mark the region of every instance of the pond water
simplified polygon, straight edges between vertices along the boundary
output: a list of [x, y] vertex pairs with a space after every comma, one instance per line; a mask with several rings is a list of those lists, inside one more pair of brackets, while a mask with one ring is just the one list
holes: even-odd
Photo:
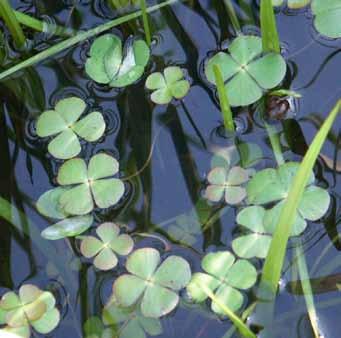
[[[224, 136], [220, 109], [214, 92], [205, 79], [202, 65], [209, 55], [227, 45], [235, 35], [222, 0], [191, 0], [177, 3], [150, 15], [153, 33], [152, 58], [142, 79], [127, 88], [120, 90], [97, 84], [85, 74], [84, 65], [92, 40], [79, 44], [1, 82], [0, 151], [1, 160], [0, 181], [1, 197], [11, 201], [23, 214], [12, 214], [16, 227], [2, 218], [0, 236], [0, 295], [25, 283], [30, 283], [54, 292], [62, 317], [58, 326], [48, 337], [84, 337], [83, 326], [90, 317], [101, 316], [102, 308], [111, 296], [112, 283], [124, 270], [123, 266], [103, 273], [80, 255], [78, 242], [73, 239], [49, 241], [42, 238], [39, 233], [54, 222], [37, 213], [35, 203], [43, 193], [56, 186], [56, 174], [63, 161], [54, 159], [47, 151], [47, 143], [35, 135], [35, 120], [41, 112], [52, 108], [58, 100], [71, 96], [79, 96], [94, 110], [102, 111], [107, 125], [105, 135], [96, 143], [83, 143], [80, 157], [87, 159], [99, 151], [105, 151], [119, 160], [121, 176], [128, 176], [143, 168], [141, 173], [126, 183], [126, 193], [116, 207], [95, 211], [95, 226], [105, 221], [123, 222], [131, 233], [145, 236], [135, 235], [136, 248], [150, 246], [158, 249], [164, 257], [174, 254], [184, 257], [190, 264], [192, 271], [199, 271], [201, 260], [205, 253], [217, 250], [231, 250], [231, 241], [236, 235], [236, 208], [216, 204], [210, 207], [218, 216], [215, 221], [205, 226], [192, 246], [182, 245], [167, 235], [167, 231], [179, 215], [190, 213], [203, 195], [214, 147], [231, 145], [231, 139]], [[316, 33], [312, 25], [312, 16], [308, 9], [293, 11], [283, 7], [277, 10], [277, 21], [282, 46], [289, 68], [285, 81], [287, 87], [300, 93], [303, 98], [290, 100], [290, 109], [285, 120], [270, 122], [279, 130], [285, 130], [290, 148], [286, 146], [285, 159], [299, 161], [340, 94], [341, 40], [327, 40]], [[340, 120], [338, 118], [323, 148], [324, 159], [320, 157], [315, 167], [318, 185], [328, 190], [331, 196], [331, 204], [326, 215], [319, 222], [311, 222], [301, 237], [311, 278], [326, 277], [321, 289], [314, 294], [320, 329], [324, 337], [339, 338], [341, 330], [341, 298], [337, 286], [341, 281], [341, 239], [337, 238], [340, 230], [340, 164], [333, 168], [333, 161], [340, 146]], [[105, 0], [45, 0], [12, 0], [13, 8], [80, 30], [87, 30], [125, 13], [108, 7]], [[290, 241], [279, 294], [275, 304], [275, 316], [267, 337], [276, 338], [313, 337], [303, 296], [290, 291], [290, 282], [297, 279], [293, 246]], [[159, 338], [223, 338], [231, 326], [230, 320], [219, 318], [212, 313], [209, 305], [193, 305], [184, 293], [180, 305], [168, 315], [161, 318], [162, 330]], [[170, 65], [178, 65], [185, 69], [191, 84], [190, 93], [181, 101], [173, 101], [168, 105], [153, 105], [144, 86], [147, 74]], [[256, 143], [263, 149], [264, 157], [257, 165], [257, 169], [277, 166], [268, 137], [253, 108], [235, 109], [240, 141]], [[235, 0], [244, 32], [259, 34], [259, 6], [257, 1]], [[29, 31], [33, 42], [32, 55], [57, 42], [58, 38]], [[141, 23], [135, 20], [110, 30], [125, 40], [135, 31], [143, 35]], [[255, 288], [248, 291], [244, 309], [255, 300]], [[259, 317], [252, 314], [249, 321], [257, 333]], [[261, 271], [261, 260], [253, 260], [254, 265]], [[12, 51], [9, 57], [14, 59], [20, 56]], [[126, 11], [132, 11], [135, 7], [127, 7]], [[29, 57], [23, 53], [20, 58]]]

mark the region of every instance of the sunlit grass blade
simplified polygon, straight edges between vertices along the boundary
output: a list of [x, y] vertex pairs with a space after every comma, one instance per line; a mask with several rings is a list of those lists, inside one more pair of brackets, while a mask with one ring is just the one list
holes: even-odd
[[0, 15], [3, 19], [13, 38], [18, 48], [25, 46], [26, 39], [22, 29], [14, 13], [14, 12], [9, 3], [8, 0], [1, 0], [0, 3]]
[[236, 327], [242, 336], [246, 338], [256, 338], [256, 336], [240, 318], [224, 304], [220, 301], [206, 285], [197, 283], [198, 287], [202, 289], [202, 290], [210, 299], [216, 303], [229, 318]]
[[315, 338], [319, 338], [320, 337], [317, 319], [317, 315], [315, 306], [311, 284], [310, 282], [308, 270], [304, 254], [300, 243], [300, 245], [296, 247], [297, 263], [303, 292], [307, 308], [308, 314]]
[[50, 24], [46, 22], [37, 19], [31, 16], [26, 14], [19, 11], [13, 10], [14, 13], [19, 23], [30, 28], [39, 32], [44, 32], [45, 30], [49, 30], [53, 31], [54, 35], [65, 37], [69, 37], [75, 35], [77, 32], [70, 28], [67, 28], [53, 24]]
[[146, 2], [145, 0], [140, 0], [140, 7], [141, 7], [143, 23], [146, 40], [146, 41], [149, 47], [151, 44], [151, 34], [149, 22], [148, 17]]
[[310, 146], [302, 162], [294, 179], [280, 215], [276, 230], [273, 237], [268, 254], [266, 258], [261, 279], [261, 292], [273, 298], [277, 290], [281, 273], [286, 252], [287, 244], [293, 223], [296, 217], [297, 209], [317, 158], [325, 140], [340, 110], [341, 100], [339, 100], [321, 127]]
[[275, 126], [269, 124], [264, 121], [264, 124], [269, 137], [269, 138], [272, 148], [276, 161], [278, 165], [279, 166], [284, 163], [284, 158], [282, 153], [280, 141], [278, 135], [278, 133]]
[[215, 82], [217, 87], [220, 104], [221, 110], [223, 117], [224, 125], [227, 131], [234, 132], [234, 125], [232, 112], [229, 103], [221, 72], [218, 65], [214, 64], [216, 65], [213, 65], [213, 69], [215, 77]]
[[[87, 31], [80, 33], [77, 35], [61, 42], [54, 46], [49, 48], [22, 62], [6, 70], [0, 74], [0, 81], [16, 72], [26, 68], [34, 65], [40, 62], [61, 52], [66, 49], [71, 47], [87, 39], [91, 38], [112, 28], [119, 25], [142, 16], [142, 11], [137, 11], [135, 12], [113, 20]], [[153, 12], [158, 10], [163, 7], [170, 5], [178, 1], [179, 0], [168, 0], [158, 4], [147, 8], [147, 13]]]
[[260, 19], [262, 39], [262, 46], [264, 52], [271, 52], [280, 53], [280, 43], [279, 38], [274, 11], [272, 3], [272, 0], [261, 0], [260, 7]]

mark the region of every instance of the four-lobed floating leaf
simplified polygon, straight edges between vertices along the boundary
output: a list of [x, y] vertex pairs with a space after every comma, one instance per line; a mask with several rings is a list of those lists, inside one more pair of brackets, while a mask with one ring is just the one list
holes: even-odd
[[116, 300], [114, 296], [113, 296], [105, 307], [103, 311], [102, 316], [103, 323], [107, 326], [112, 327], [116, 327], [117, 325], [121, 325], [120, 330], [119, 328], [118, 338], [146, 338], [148, 334], [148, 336], [159, 336], [162, 332], [162, 326], [160, 320], [156, 318], [148, 318], [143, 316], [140, 311], [133, 307], [120, 307]]
[[341, 38], [341, 4], [340, 0], [312, 0], [311, 8], [314, 16], [314, 24], [318, 32], [328, 37], [333, 38]]
[[184, 288], [189, 282], [191, 278], [191, 271], [188, 262], [179, 256], [169, 256], [161, 263], [160, 253], [155, 249], [151, 248], [145, 248], [134, 251], [128, 258], [126, 264], [126, 268], [130, 274], [125, 274], [119, 277], [115, 282], [113, 286], [113, 292], [119, 304], [123, 306], [131, 306], [137, 303], [141, 298], [141, 303], [140, 307], [142, 315], [146, 317], [157, 318], [165, 315], [169, 313], [178, 305], [179, 299], [178, 291]]
[[233, 106], [245, 106], [254, 103], [262, 97], [263, 91], [271, 89], [280, 84], [286, 73], [286, 64], [283, 58], [280, 54], [272, 53], [262, 54], [262, 39], [256, 36], [245, 36], [241, 35], [234, 40], [228, 48], [229, 53], [220, 52], [209, 59], [205, 67], [205, 73], [207, 78], [211, 83], [215, 84], [214, 65], [219, 67], [224, 80], [230, 105]]
[[87, 115], [83, 118], [79, 120], [80, 116], [84, 113], [86, 106], [85, 102], [81, 99], [77, 97], [72, 97], [61, 100], [57, 103], [54, 110], [49, 110], [42, 113], [37, 120], [36, 129], [37, 135], [41, 137], [55, 137], [49, 142], [48, 149], [50, 154], [59, 159], [69, 159], [79, 154], [81, 150], [81, 146], [79, 141], [78, 136], [83, 139], [89, 142], [97, 141], [103, 134], [105, 130], [105, 122], [101, 113], [97, 112], [93, 112]]
[[[209, 253], [203, 258], [201, 265], [205, 273], [200, 272], [193, 274], [192, 278], [187, 287], [187, 291], [190, 297], [196, 302], [202, 302], [206, 300], [208, 296], [202, 289], [200, 285], [203, 285], [211, 290], [219, 300], [221, 302], [228, 307], [231, 311], [235, 312], [239, 310], [243, 304], [244, 300], [244, 295], [237, 289], [244, 290], [248, 289], [254, 285], [257, 279], [257, 272], [254, 266], [246, 260], [240, 259], [236, 260], [233, 254], [227, 251], [219, 251], [221, 252]], [[220, 315], [224, 315], [224, 313], [219, 305], [212, 301], [211, 310]]]
[[273, 5], [276, 6], [280, 6], [284, 4], [286, 2], [288, 7], [292, 9], [297, 9], [302, 8], [306, 6], [310, 3], [311, 0], [276, 0], [272, 0]]
[[[236, 238], [232, 242], [232, 247], [234, 252], [240, 257], [248, 259], [255, 257], [263, 259], [267, 256], [271, 241], [275, 228], [276, 223], [272, 220], [273, 214], [272, 210], [268, 211], [261, 206], [250, 206], [243, 209], [238, 213], [236, 221], [249, 232]], [[298, 218], [292, 230], [291, 236], [298, 236], [304, 231], [307, 225], [306, 223], [302, 223]]]
[[116, 159], [111, 156], [104, 153], [99, 153], [91, 158], [87, 166], [84, 160], [79, 158], [72, 159], [67, 161], [60, 167], [57, 178], [58, 183], [63, 186], [71, 188], [61, 193], [59, 200], [60, 208], [65, 212], [71, 215], [84, 215], [92, 211], [95, 205], [100, 208], [107, 208], [113, 206], [120, 200], [124, 193], [125, 189], [124, 183], [119, 178], [111, 178], [119, 171], [119, 165]]
[[184, 79], [184, 75], [183, 70], [179, 67], [175, 66], [171, 66], [164, 69], [164, 73], [156, 72], [149, 75], [146, 81], [146, 88], [154, 91], [151, 95], [151, 99], [154, 103], [159, 104], [167, 104], [171, 102], [172, 98], [180, 99], [186, 96], [190, 88], [190, 84], [188, 80]]
[[183, 244], [191, 246], [197, 241], [197, 237], [201, 234], [201, 225], [198, 219], [196, 211], [192, 210], [191, 212], [180, 215], [176, 218], [175, 224], [170, 225], [167, 232], [172, 238], [178, 241]]
[[86, 62], [85, 67], [88, 76], [100, 84], [108, 84], [112, 87], [125, 87], [137, 81], [143, 74], [150, 57], [150, 51], [145, 41], [138, 39], [131, 39], [127, 41], [123, 51], [122, 48], [122, 43], [120, 38], [112, 34], [105, 34], [105, 35], [98, 37], [93, 43], [90, 50], [90, 55]]
[[56, 307], [55, 308], [56, 302], [54, 296], [49, 292], [40, 290], [36, 285], [26, 284], [19, 289], [19, 295], [12, 291], [5, 293], [0, 300], [0, 325], [7, 325], [3, 330], [6, 332], [14, 333], [22, 337], [29, 338], [31, 334], [31, 327], [37, 332], [44, 335], [49, 333], [54, 330], [59, 323], [60, 319], [60, 314]]
[[96, 230], [96, 232], [99, 238], [92, 236], [87, 236], [82, 239], [80, 248], [81, 254], [87, 258], [94, 258], [94, 266], [101, 270], [109, 270], [115, 268], [118, 262], [117, 254], [123, 256], [127, 255], [133, 250], [134, 243], [131, 237], [126, 234], [120, 234], [120, 228], [114, 223], [107, 222], [100, 225]]
[[40, 213], [45, 216], [54, 219], [59, 219], [62, 220], [48, 227], [42, 231], [41, 235], [46, 239], [51, 240], [55, 240], [62, 239], [68, 237], [73, 237], [81, 234], [90, 228], [93, 223], [93, 216], [88, 214], [89, 215], [75, 216], [71, 216], [62, 209], [59, 201], [63, 193], [69, 190], [69, 188], [58, 187], [44, 193], [37, 201], [37, 208]]
[[[247, 195], [249, 204], [261, 205], [274, 202], [278, 202], [274, 207], [267, 211], [266, 216], [269, 229], [275, 229], [282, 208], [289, 191], [291, 185], [299, 167], [299, 163], [293, 162], [289, 162], [280, 166], [276, 169], [268, 168], [256, 173], [247, 185]], [[330, 202], [330, 197], [327, 191], [313, 184], [315, 179], [312, 172], [309, 181], [299, 205], [296, 220], [293, 226], [293, 234], [300, 234], [307, 226], [306, 220], [315, 221], [319, 219], [327, 212]]]
[[235, 166], [230, 169], [227, 169], [223, 167], [217, 167], [212, 169], [209, 173], [207, 179], [209, 184], [205, 191], [205, 197], [209, 200], [213, 202], [218, 202], [223, 199], [227, 204], [234, 205], [238, 204], [243, 201], [246, 196], [246, 190], [243, 185], [249, 180], [249, 171], [239, 166]]

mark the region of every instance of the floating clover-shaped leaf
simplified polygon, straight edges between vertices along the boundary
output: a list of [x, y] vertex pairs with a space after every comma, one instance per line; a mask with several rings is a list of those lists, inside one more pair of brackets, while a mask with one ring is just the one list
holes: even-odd
[[[266, 213], [266, 221], [270, 230], [275, 228], [284, 202], [288, 195], [289, 190], [299, 167], [299, 163], [293, 162], [289, 162], [282, 165], [277, 169], [268, 168], [261, 171], [254, 175], [247, 185], [247, 190], [248, 202], [251, 204], [260, 205], [279, 201], [279, 203]], [[326, 190], [313, 185], [315, 179], [312, 172], [309, 180], [298, 208], [297, 218], [294, 224], [293, 234], [299, 234], [306, 228], [306, 220], [315, 221], [321, 218], [327, 212], [330, 202], [330, 196]]]
[[116, 333], [116, 329], [108, 328], [106, 328], [100, 318], [96, 317], [91, 317], [85, 322], [84, 327], [84, 338], [108, 338], [117, 337]]
[[134, 308], [128, 307], [123, 308], [119, 306], [115, 297], [113, 297], [104, 308], [102, 318], [105, 325], [110, 326], [115, 326], [116, 327], [120, 324], [125, 324], [120, 327], [118, 337], [121, 338], [146, 338], [147, 334], [150, 336], [157, 336], [162, 333], [162, 329], [161, 322], [156, 318], [149, 318], [145, 317], [138, 311]]
[[41, 236], [49, 240], [55, 240], [62, 239], [66, 237], [73, 237], [79, 235], [89, 229], [93, 222], [93, 216], [89, 215], [70, 217], [70, 215], [63, 210], [60, 206], [60, 199], [63, 193], [68, 191], [69, 188], [60, 187], [50, 190], [45, 193], [38, 199], [37, 204], [37, 208], [40, 213], [45, 216], [56, 219], [60, 219], [60, 221], [42, 231]]
[[[203, 259], [201, 264], [203, 269], [206, 273], [197, 273], [193, 274], [191, 281], [187, 287], [187, 290], [192, 299], [197, 302], [202, 302], [207, 299], [207, 295], [200, 287], [200, 285], [204, 285], [210, 289], [221, 302], [234, 312], [240, 309], [244, 301], [244, 296], [238, 289], [244, 290], [250, 288], [255, 284], [257, 277], [257, 272], [254, 266], [246, 260], [236, 260], [232, 253], [225, 251], [220, 251], [222, 252], [211, 253], [207, 254]], [[218, 314], [223, 315], [224, 314], [218, 304], [213, 301], [211, 305], [212, 310]]]
[[167, 104], [171, 101], [173, 97], [177, 99], [183, 98], [188, 92], [190, 88], [190, 85], [188, 81], [184, 79], [184, 73], [180, 67], [173, 66], [165, 68], [164, 73], [156, 72], [148, 76], [146, 83], [147, 88], [154, 91], [151, 96], [152, 101], [157, 104]]
[[194, 244], [197, 240], [197, 236], [201, 234], [201, 225], [197, 217], [196, 211], [192, 210], [191, 212], [187, 213], [181, 215], [176, 218], [176, 223], [168, 227], [168, 234], [173, 238], [181, 243], [186, 244], [190, 246]]
[[213, 155], [211, 161], [211, 168], [220, 167], [224, 167], [228, 169], [233, 166], [238, 165], [244, 168], [248, 168], [254, 165], [258, 162], [263, 158], [263, 153], [261, 148], [257, 144], [251, 143], [241, 143], [237, 146], [213, 148]]
[[4, 330], [10, 332], [15, 333], [23, 337], [30, 337], [30, 326], [32, 326], [37, 333], [46, 334], [55, 329], [60, 320], [60, 315], [55, 306], [55, 297], [49, 292], [40, 290], [39, 288], [33, 285], [25, 284], [19, 290], [19, 295], [11, 291], [3, 295], [0, 301], [0, 310], [3, 314], [3, 324], [8, 325]]
[[177, 292], [186, 286], [190, 280], [191, 276], [191, 271], [188, 262], [182, 258], [177, 256], [169, 256], [159, 267], [160, 261], [160, 254], [156, 249], [150, 248], [143, 248], [135, 251], [129, 257], [126, 264], [127, 271], [131, 274], [126, 274], [119, 277], [115, 282], [113, 288], [114, 294], [118, 302], [123, 306], [130, 306], [134, 304], [141, 298], [141, 311], [144, 317], [158, 318], [169, 313], [177, 306], [179, 299]]
[[[292, 9], [297, 9], [302, 8], [308, 5], [309, 4], [311, 0], [287, 0], [287, 6]], [[281, 6], [286, 1], [284, 0], [272, 0], [273, 5], [276, 6]]]
[[134, 243], [131, 237], [126, 234], [119, 234], [120, 230], [118, 226], [113, 223], [104, 223], [97, 228], [96, 232], [99, 238], [89, 236], [82, 238], [80, 249], [82, 254], [87, 258], [95, 257], [94, 264], [99, 270], [109, 270], [113, 268], [117, 265], [118, 261], [116, 254], [124, 256], [128, 255], [133, 250]]
[[90, 57], [86, 60], [85, 68], [88, 75], [95, 81], [102, 84], [108, 84], [112, 87], [125, 87], [137, 81], [143, 74], [150, 57], [150, 51], [145, 41], [141, 40], [130, 40], [126, 42], [125, 49], [122, 53], [122, 43], [119, 37], [112, 34], [106, 34], [96, 39], [92, 45], [90, 51]]
[[57, 103], [54, 110], [44, 111], [37, 120], [37, 136], [44, 137], [55, 136], [48, 146], [48, 151], [55, 157], [61, 159], [69, 159], [79, 154], [81, 150], [81, 146], [77, 136], [82, 138], [89, 142], [93, 142], [99, 139], [103, 134], [105, 130], [105, 123], [101, 113], [97, 112], [92, 112], [79, 121], [79, 119], [86, 108], [85, 102], [81, 99], [77, 97], [72, 97], [62, 100]]
[[341, 5], [340, 0], [313, 0], [311, 5], [312, 11], [315, 17], [314, 23], [316, 28], [318, 32], [328, 37], [333, 38], [341, 38]]
[[209, 183], [208, 187], [206, 188], [205, 195], [207, 199], [213, 202], [218, 202], [224, 197], [225, 202], [229, 204], [234, 205], [240, 203], [246, 196], [246, 189], [242, 185], [249, 180], [249, 172], [243, 168], [235, 166], [228, 170], [222, 167], [216, 167], [210, 171], [207, 178]]
[[230, 54], [220, 52], [208, 60], [205, 70], [206, 77], [211, 83], [215, 84], [215, 78], [213, 68], [214, 65], [218, 65], [221, 71], [227, 92], [229, 102], [231, 106], [245, 106], [254, 103], [262, 97], [262, 91], [276, 87], [284, 78], [286, 71], [286, 64], [281, 55], [273, 53], [262, 54], [262, 43], [261, 38], [254, 36], [238, 36], [231, 44], [228, 49]]
[[[274, 216], [272, 211], [266, 211], [262, 206], [250, 206], [240, 211], [237, 216], [237, 223], [250, 231], [246, 234], [240, 236], [233, 240], [232, 247], [235, 253], [240, 257], [249, 259], [254, 257], [263, 258], [267, 256], [271, 241], [278, 219], [273, 221]], [[305, 229], [307, 224], [302, 221], [300, 217], [297, 217], [291, 232], [291, 236], [296, 236], [302, 233]]]
[[124, 183], [119, 179], [110, 177], [114, 176], [118, 171], [119, 165], [116, 159], [104, 153], [100, 153], [91, 158], [87, 167], [85, 160], [78, 158], [69, 160], [60, 167], [57, 178], [58, 183], [63, 186], [73, 186], [66, 191], [62, 192], [59, 200], [60, 208], [65, 212], [72, 215], [84, 215], [92, 211], [94, 207], [94, 203], [100, 208], [107, 208], [113, 206], [120, 200], [124, 193]]

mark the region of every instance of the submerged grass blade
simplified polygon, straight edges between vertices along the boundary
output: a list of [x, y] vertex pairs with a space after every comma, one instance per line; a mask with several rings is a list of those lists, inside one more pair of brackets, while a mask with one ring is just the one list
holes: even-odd
[[[91, 38], [112, 28], [121, 24], [137, 18], [142, 15], [142, 11], [138, 11], [113, 20], [87, 31], [80, 33], [77, 35], [59, 43], [56, 45], [47, 49], [40, 53], [0, 73], [0, 81], [16, 72], [36, 64], [44, 60], [61, 52], [66, 49], [71, 47], [87, 39]], [[156, 11], [163, 7], [170, 5], [178, 1], [179, 0], [167, 0], [159, 4], [147, 8], [148, 13]]]
[[146, 41], [149, 47], [151, 44], [151, 34], [147, 11], [146, 0], [140, 0], [140, 7], [141, 7], [143, 23], [146, 40]]
[[16, 44], [19, 48], [23, 47], [25, 45], [26, 39], [22, 29], [14, 13], [14, 12], [9, 3], [8, 0], [1, 0], [0, 3], [0, 15], [3, 19], [13, 38]]
[[215, 77], [215, 82], [217, 87], [220, 104], [221, 110], [223, 117], [224, 125], [227, 131], [234, 132], [234, 125], [232, 112], [229, 103], [221, 72], [218, 65], [213, 65], [213, 69]]
[[229, 318], [237, 328], [243, 337], [248, 338], [256, 338], [256, 336], [240, 318], [224, 304], [220, 301], [206, 285], [197, 283], [197, 286], [202, 289], [203, 292], [213, 301], [218, 305]]
[[236, 34], [239, 34], [241, 31], [241, 27], [239, 21], [232, 3], [231, 4], [231, 0], [224, 0], [224, 4], [229, 17]]
[[260, 7], [260, 20], [261, 28], [262, 42], [263, 52], [271, 52], [280, 53], [280, 44], [279, 39], [274, 12], [273, 6], [272, 4], [272, 0], [261, 0]]
[[320, 337], [318, 325], [317, 320], [317, 315], [313, 297], [313, 294], [306, 262], [303, 250], [301, 244], [296, 247], [297, 261], [301, 284], [305, 300], [310, 321], [314, 334], [315, 338], [319, 338]]
[[288, 239], [291, 232], [291, 228], [296, 216], [297, 209], [306, 185], [309, 179], [312, 170], [325, 140], [340, 110], [341, 100], [339, 100], [323, 124], [310, 146], [304, 158], [294, 179], [280, 215], [276, 230], [273, 237], [268, 254], [266, 258], [261, 279], [261, 293], [268, 294], [272, 299], [276, 293], [282, 269], [286, 251]]

